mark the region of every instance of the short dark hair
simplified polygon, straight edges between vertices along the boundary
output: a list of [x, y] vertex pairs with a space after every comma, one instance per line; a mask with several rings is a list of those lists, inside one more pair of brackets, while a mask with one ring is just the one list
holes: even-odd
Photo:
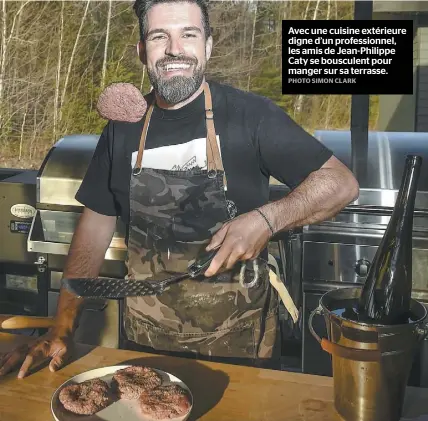
[[139, 21], [140, 33], [140, 39], [144, 42], [147, 31], [146, 24], [146, 20], [147, 14], [150, 8], [158, 4], [169, 3], [184, 3], [182, 2], [192, 3], [196, 4], [201, 9], [202, 17], [202, 23], [204, 28], [206, 40], [210, 35], [211, 37], [211, 32], [207, 2], [206, 0], [136, 0], [134, 4], [133, 8], [137, 16]]

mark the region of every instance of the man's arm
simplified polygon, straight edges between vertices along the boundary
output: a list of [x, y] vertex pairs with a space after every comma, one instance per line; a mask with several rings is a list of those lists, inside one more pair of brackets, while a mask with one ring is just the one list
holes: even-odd
[[323, 221], [333, 216], [358, 197], [359, 191], [358, 183], [351, 171], [334, 156], [330, 150], [308, 133], [294, 121], [279, 107], [271, 101], [265, 101], [264, 107], [259, 107], [262, 113], [256, 134], [260, 160], [260, 168], [263, 173], [273, 177], [291, 188], [292, 192], [284, 198], [265, 205], [254, 211], [243, 214], [225, 224], [212, 238], [207, 250], [215, 249], [221, 245], [205, 275], [212, 276], [223, 266], [229, 269], [239, 260], [255, 259], [266, 246], [274, 233]]
[[[116, 217], [103, 215], [95, 212], [87, 208], [85, 208], [74, 233], [64, 270], [63, 278], [88, 278], [97, 277], [104, 260], [106, 251], [109, 246], [116, 227]], [[84, 299], [78, 297], [61, 287], [56, 316], [56, 328], [60, 330], [64, 334], [73, 333], [76, 327]]]
[[342, 163], [336, 158], [332, 156], [320, 169], [312, 173], [297, 187], [288, 195], [284, 198], [261, 207], [260, 209], [269, 221], [275, 233], [278, 232], [324, 221], [332, 217], [338, 213], [351, 202], [357, 199], [359, 194], [359, 185], [352, 172]]
[[[116, 227], [117, 213], [114, 196], [110, 186], [112, 161], [112, 123], [110, 122], [104, 127], [93, 156], [81, 185], [76, 195], [76, 200], [85, 206], [84, 210], [74, 233], [63, 274], [63, 278], [88, 278], [97, 277], [102, 266], [106, 251], [110, 243]], [[83, 299], [76, 297], [62, 288], [60, 294], [56, 316], [56, 326], [66, 333], [73, 332], [76, 327], [76, 322], [82, 307]]]
[[214, 276], [223, 265], [227, 268], [231, 269], [237, 260], [246, 260], [256, 258], [269, 241], [273, 234], [298, 227], [323, 221], [335, 215], [348, 204], [357, 198], [359, 193], [358, 183], [350, 170], [336, 158], [333, 156], [319, 169], [313, 172], [286, 197], [259, 208], [267, 221], [256, 211], [246, 213], [227, 223], [214, 235], [207, 249], [210, 250], [222, 245], [205, 273], [206, 276]]

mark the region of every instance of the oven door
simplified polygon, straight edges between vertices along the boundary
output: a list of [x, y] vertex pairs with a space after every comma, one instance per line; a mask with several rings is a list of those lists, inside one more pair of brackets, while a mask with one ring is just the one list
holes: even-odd
[[[47, 297], [48, 285], [47, 274], [38, 270], [37, 264], [3, 263], [0, 263], [0, 314], [6, 314], [36, 316], [47, 316]], [[8, 333], [37, 335], [43, 333], [45, 330], [22, 329], [18, 330], [4, 330]]]

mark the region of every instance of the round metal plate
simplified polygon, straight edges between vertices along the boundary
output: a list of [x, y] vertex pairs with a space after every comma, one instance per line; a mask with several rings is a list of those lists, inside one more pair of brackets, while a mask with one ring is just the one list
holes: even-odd
[[[87, 380], [98, 378], [105, 381], [110, 385], [112, 377], [117, 370], [131, 366], [129, 365], [118, 365], [100, 368], [88, 371], [75, 376], [63, 383], [54, 393], [51, 400], [51, 410], [55, 421], [117, 421], [121, 420], [128, 421], [153, 421], [153, 419], [144, 416], [140, 413], [137, 401], [120, 399], [101, 411], [91, 416], [87, 415], [84, 416], [71, 413], [64, 408], [59, 400], [59, 394], [62, 388], [68, 385], [73, 384], [80, 383]], [[169, 373], [152, 368], [163, 377], [163, 385], [174, 383], [184, 388], [189, 394], [192, 405], [187, 415], [177, 418], [171, 418], [167, 421], [183, 421], [187, 420], [191, 412], [193, 405], [193, 396], [189, 388], [180, 379]]]

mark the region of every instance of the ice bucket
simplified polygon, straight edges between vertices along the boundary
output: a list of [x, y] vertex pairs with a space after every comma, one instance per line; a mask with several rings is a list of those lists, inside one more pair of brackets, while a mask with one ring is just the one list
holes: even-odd
[[[310, 315], [308, 322], [310, 331], [325, 351], [331, 354], [332, 360], [334, 391], [334, 406], [339, 416], [345, 421], [400, 421], [407, 383], [416, 351], [427, 334], [425, 322], [428, 310], [416, 300], [411, 300], [411, 316], [408, 323], [397, 325], [381, 325], [364, 323], [345, 318], [341, 309], [355, 305], [361, 293], [361, 286], [330, 291], [321, 296], [319, 305]], [[315, 315], [324, 315], [328, 338], [320, 338], [314, 330], [312, 321]]]

